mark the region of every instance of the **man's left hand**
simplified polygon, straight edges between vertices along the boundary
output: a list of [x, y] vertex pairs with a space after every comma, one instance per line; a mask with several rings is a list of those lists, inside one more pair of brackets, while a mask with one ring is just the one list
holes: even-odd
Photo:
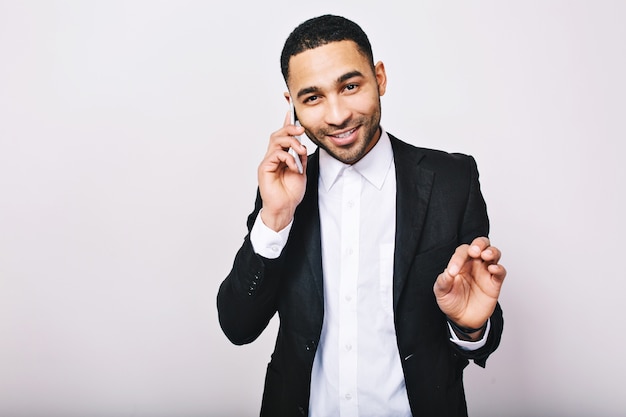
[[449, 262], [447, 267], [438, 277], [434, 285], [434, 291], [439, 308], [447, 315], [448, 319], [460, 326], [470, 328], [482, 328], [493, 312], [497, 303], [503, 281], [506, 275], [506, 269], [498, 263], [501, 257], [501, 251], [490, 244], [489, 238], [484, 237], [478, 237], [469, 245], [465, 244], [458, 247]]

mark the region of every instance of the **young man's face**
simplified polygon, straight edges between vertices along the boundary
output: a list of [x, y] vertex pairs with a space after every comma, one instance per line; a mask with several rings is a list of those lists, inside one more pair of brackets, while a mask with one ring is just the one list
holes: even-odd
[[324, 149], [335, 158], [347, 164], [353, 164], [362, 158], [376, 143], [380, 135], [379, 125], [381, 116], [380, 97], [384, 94], [386, 86], [386, 76], [383, 64], [378, 62], [373, 72], [368, 59], [359, 52], [355, 43], [349, 40], [331, 43], [317, 48], [308, 50], [290, 58], [288, 88], [295, 105], [297, 116], [307, 135], [315, 144]]

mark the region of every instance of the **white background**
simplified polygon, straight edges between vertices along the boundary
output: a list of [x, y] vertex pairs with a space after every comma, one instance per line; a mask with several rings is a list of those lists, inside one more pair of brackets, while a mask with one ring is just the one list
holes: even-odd
[[223, 337], [216, 318], [215, 295], [245, 234], [245, 219], [252, 207], [256, 185], [256, 170], [271, 132], [279, 128], [287, 110], [278, 58], [286, 35], [302, 20], [330, 11], [358, 21], [370, 36], [376, 59], [384, 61], [390, 81], [383, 102], [383, 127], [412, 144], [468, 153], [476, 157], [492, 223], [492, 242], [502, 249], [509, 273], [501, 299], [506, 320], [502, 344], [483, 369], [472, 364], [465, 373], [470, 415], [483, 417], [626, 416], [624, 347], [626, 343], [624, 237], [626, 81], [626, 2], [616, 1], [330, 1], [300, 2], [273, 0], [264, 2], [146, 1], [0, 1], [0, 6], [0, 416], [250, 416], [258, 414], [264, 373], [274, 341], [276, 322], [254, 344], [237, 348]]

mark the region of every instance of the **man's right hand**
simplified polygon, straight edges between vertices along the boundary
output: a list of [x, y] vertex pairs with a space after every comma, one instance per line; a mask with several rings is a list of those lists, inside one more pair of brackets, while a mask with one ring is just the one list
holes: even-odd
[[[271, 135], [267, 152], [258, 169], [258, 181], [263, 207], [261, 218], [265, 225], [275, 231], [279, 231], [283, 229], [292, 221], [296, 208], [304, 196], [306, 184], [307, 149], [294, 137], [304, 134], [304, 128], [290, 124], [290, 115], [288, 111], [282, 128]], [[300, 157], [303, 167], [304, 173], [300, 174], [294, 158], [287, 152], [291, 146]]]

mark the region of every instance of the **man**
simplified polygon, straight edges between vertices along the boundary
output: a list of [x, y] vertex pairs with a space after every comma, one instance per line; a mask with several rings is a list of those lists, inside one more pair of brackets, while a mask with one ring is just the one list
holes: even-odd
[[[382, 129], [380, 97], [385, 93], [387, 79], [383, 62], [374, 63], [370, 42], [359, 26], [343, 17], [324, 15], [304, 22], [287, 37], [281, 57], [281, 66], [288, 90], [284, 97], [293, 102], [300, 126], [292, 124], [287, 114], [282, 128], [272, 134], [266, 154], [258, 169], [259, 190], [254, 210], [247, 220], [249, 232], [235, 258], [233, 268], [220, 287], [217, 301], [221, 327], [234, 344], [250, 343], [258, 337], [276, 312], [281, 319], [275, 349], [268, 367], [261, 409], [261, 416], [467, 416], [462, 379], [463, 370], [470, 359], [482, 366], [499, 344], [503, 325], [502, 314], [497, 300], [506, 271], [498, 262], [502, 254], [487, 239], [489, 223], [474, 160], [469, 156], [419, 148], [404, 143]], [[295, 137], [304, 133], [319, 147], [311, 156]], [[301, 174], [289, 148], [296, 151], [305, 170]]]

